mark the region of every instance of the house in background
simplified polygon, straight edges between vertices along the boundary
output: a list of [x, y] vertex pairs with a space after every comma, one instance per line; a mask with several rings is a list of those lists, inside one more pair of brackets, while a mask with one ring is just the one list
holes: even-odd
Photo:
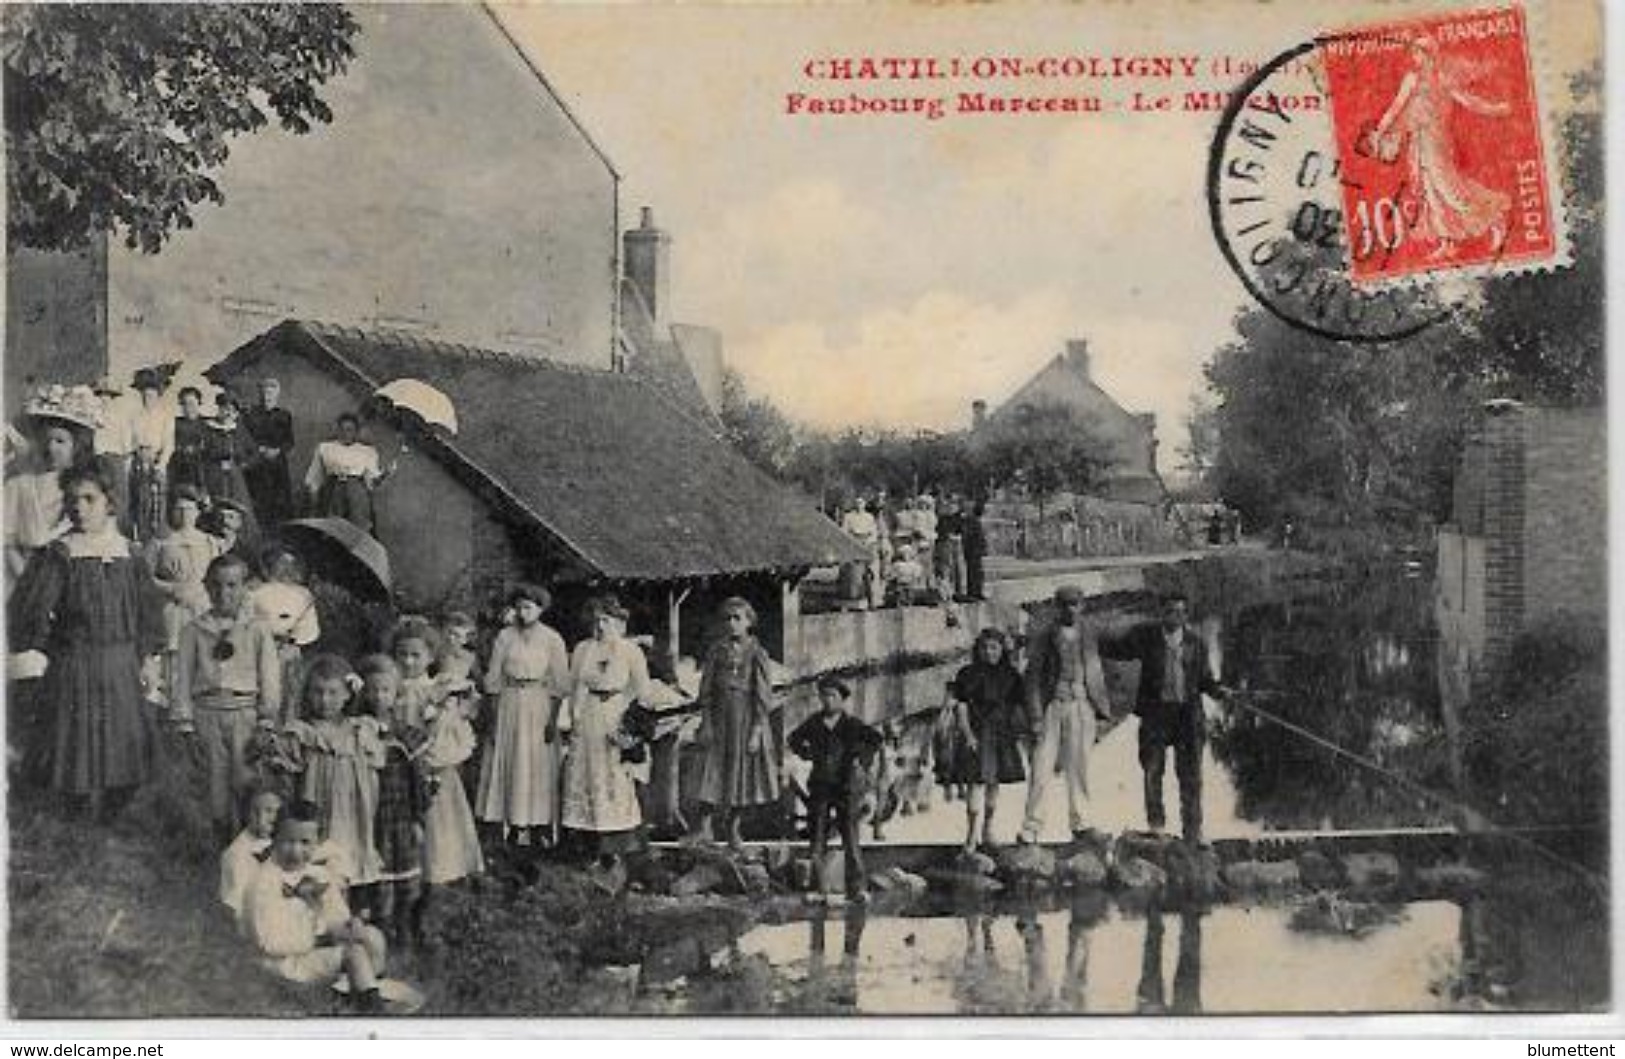
[[351, 68], [322, 89], [334, 119], [302, 136], [271, 130], [233, 140], [231, 157], [218, 178], [227, 202], [197, 209], [194, 228], [176, 233], [156, 256], [128, 249], [115, 237], [77, 255], [12, 251], [7, 260], [5, 383], [12, 412], [35, 381], [85, 381], [109, 371], [124, 384], [136, 366], [185, 358], [182, 378], [196, 378], [207, 364], [287, 317], [315, 318], [609, 369], [620, 345], [618, 173], [607, 156], [486, 6], [473, 4], [359, 4], [350, 8], [360, 24]]
[[1002, 425], [1016, 423], [1032, 408], [1057, 405], [1072, 411], [1107, 448], [1108, 465], [1100, 479], [1086, 494], [1059, 493], [1038, 510], [1023, 495], [1005, 492], [990, 499], [984, 524], [992, 554], [1047, 558], [1163, 552], [1187, 545], [1165, 517], [1168, 493], [1158, 471], [1155, 414], [1127, 411], [1093, 379], [1087, 340], [1075, 339], [996, 409], [989, 412], [986, 401], [973, 401], [970, 443]]
[[1130, 502], [1159, 503], [1165, 492], [1156, 467], [1157, 444], [1155, 414], [1128, 412], [1093, 379], [1091, 357], [1086, 339], [1067, 340], [1066, 348], [991, 413], [980, 399], [972, 404], [972, 434], [1017, 419], [1025, 409], [1047, 405], [1065, 406], [1089, 424], [1091, 430], [1108, 443], [1111, 463], [1100, 491], [1105, 496]]
[[556, 619], [567, 636], [579, 635], [578, 604], [592, 591], [615, 589], [633, 608], [633, 632], [656, 632], [674, 657], [699, 655], [717, 604], [728, 595], [743, 595], [758, 609], [763, 643], [779, 659], [799, 618], [798, 580], [812, 567], [860, 560], [864, 553], [805, 497], [771, 480], [715, 435], [703, 417], [635, 376], [431, 340], [401, 332], [370, 331], [290, 319], [238, 348], [207, 373], [213, 383], [245, 390], [265, 375], [279, 378], [295, 422], [294, 470], [302, 472], [339, 411], [367, 407], [376, 388], [399, 377], [428, 380], [452, 400], [460, 424], [456, 436], [439, 437], [380, 409], [366, 429], [386, 462], [408, 444], [397, 471], [376, 493], [377, 536], [390, 553], [398, 597], [408, 610], [483, 607], [515, 579], [541, 580], [559, 592]]

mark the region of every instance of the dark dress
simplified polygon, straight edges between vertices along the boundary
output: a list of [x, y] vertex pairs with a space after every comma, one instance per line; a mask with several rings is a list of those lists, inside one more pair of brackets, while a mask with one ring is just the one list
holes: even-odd
[[177, 417], [174, 426], [174, 449], [168, 462], [167, 485], [170, 496], [180, 486], [188, 486], [200, 490], [205, 489], [203, 468], [205, 444], [211, 429], [205, 420]]
[[378, 803], [374, 823], [374, 842], [383, 866], [380, 881], [392, 881], [417, 877], [422, 871], [422, 848], [413, 827], [424, 823], [432, 793], [427, 774], [410, 755], [425, 742], [426, 737], [414, 728], [392, 728], [385, 735], [385, 760], [378, 777], [379, 786]]
[[58, 541], [33, 555], [9, 601], [10, 651], [43, 651], [50, 665], [35, 691], [35, 700], [47, 714], [47, 776], [53, 789], [78, 795], [140, 785], [151, 777], [155, 737], [154, 720], [142, 698], [140, 678], [141, 657], [161, 651], [165, 643], [160, 599], [144, 561], [134, 557], [70, 557], [66, 541]]
[[212, 423], [204, 430], [201, 451], [203, 486], [211, 500], [230, 499], [252, 511], [253, 505], [243, 470], [254, 455], [253, 445], [247, 433], [241, 425], [228, 429]]
[[257, 516], [263, 526], [273, 526], [293, 516], [293, 504], [289, 457], [295, 443], [292, 415], [285, 409], [250, 408], [244, 415], [243, 427], [256, 449], [277, 449], [273, 457], [257, 452], [244, 473]]
[[699, 798], [702, 803], [725, 809], [771, 804], [780, 800], [780, 780], [777, 756], [771, 734], [772, 690], [768, 655], [753, 636], [738, 641], [729, 637], [712, 646], [703, 670], [698, 698], [703, 708], [706, 749]]
[[990, 665], [977, 661], [961, 669], [950, 686], [953, 699], [966, 704], [969, 724], [978, 741], [978, 750], [973, 752], [962, 738], [949, 740], [947, 753], [936, 763], [939, 782], [956, 784], [969, 783], [999, 784], [1021, 782], [1026, 776], [1017, 743], [1024, 726], [1025, 689], [1021, 675], [1009, 664]]

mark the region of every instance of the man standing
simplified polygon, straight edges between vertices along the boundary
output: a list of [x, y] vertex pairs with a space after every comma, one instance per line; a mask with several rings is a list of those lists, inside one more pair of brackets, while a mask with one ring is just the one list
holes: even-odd
[[1077, 586], [1062, 586], [1055, 592], [1056, 624], [1037, 638], [1031, 649], [1026, 676], [1029, 718], [1034, 741], [1025, 818], [1018, 840], [1024, 843], [1037, 842], [1042, 831], [1042, 803], [1059, 764], [1067, 785], [1069, 825], [1075, 839], [1087, 831], [1087, 759], [1095, 740], [1097, 718], [1109, 719], [1110, 707], [1094, 633], [1083, 620], [1085, 596]]
[[1181, 822], [1187, 842], [1202, 841], [1201, 768], [1205, 730], [1200, 696], [1204, 693], [1222, 699], [1229, 694], [1211, 672], [1206, 646], [1188, 623], [1188, 600], [1181, 594], [1170, 594], [1163, 599], [1161, 621], [1138, 624], [1119, 637], [1101, 636], [1098, 646], [1101, 657], [1141, 663], [1136, 708], [1139, 719], [1139, 758], [1144, 774], [1144, 794], [1148, 825], [1152, 831], [1161, 831], [1166, 822], [1163, 791], [1167, 750], [1173, 748], [1180, 794]]

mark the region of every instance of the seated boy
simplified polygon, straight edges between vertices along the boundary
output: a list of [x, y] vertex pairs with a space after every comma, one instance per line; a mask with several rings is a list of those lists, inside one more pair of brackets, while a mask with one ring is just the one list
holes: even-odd
[[247, 889], [268, 855], [282, 807], [282, 797], [274, 790], [262, 789], [255, 792], [249, 800], [247, 825], [221, 854], [220, 900], [235, 918], [240, 917]]
[[324, 868], [310, 862], [319, 842], [318, 809], [309, 802], [290, 803], [279, 817], [269, 859], [260, 866], [247, 890], [243, 913], [244, 930], [261, 953], [266, 967], [283, 978], [300, 983], [333, 983], [342, 972], [348, 976], [351, 999], [358, 1011], [365, 1013], [383, 1010], [377, 986], [386, 960], [385, 940], [381, 931], [352, 916], [339, 886]]
[[879, 732], [845, 712], [851, 691], [844, 681], [833, 677], [820, 678], [817, 687], [822, 709], [798, 727], [788, 738], [789, 749], [812, 765], [808, 783], [808, 803], [815, 890], [813, 901], [825, 899], [824, 864], [831, 821], [840, 832], [844, 855], [845, 880], [848, 897], [858, 904], [868, 899], [859, 840], [859, 802], [864, 792], [864, 770], [882, 744]]

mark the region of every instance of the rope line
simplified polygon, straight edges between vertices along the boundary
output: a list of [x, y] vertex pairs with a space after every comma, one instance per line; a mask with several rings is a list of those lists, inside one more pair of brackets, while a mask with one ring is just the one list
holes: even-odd
[[1226, 700], [1227, 704], [1238, 706], [1311, 742], [1378, 774], [1401, 788], [1432, 801], [1457, 814], [1462, 821], [1470, 821], [1533, 850], [1539, 855], [1559, 867], [1576, 874], [1605, 901], [1610, 897], [1606, 879], [1585, 866], [1569, 859], [1522, 835], [1496, 824], [1478, 809], [1421, 785], [1371, 759], [1346, 748], [1313, 731], [1246, 700], [1270, 693], [1284, 698], [1284, 694], [1237, 690]]

